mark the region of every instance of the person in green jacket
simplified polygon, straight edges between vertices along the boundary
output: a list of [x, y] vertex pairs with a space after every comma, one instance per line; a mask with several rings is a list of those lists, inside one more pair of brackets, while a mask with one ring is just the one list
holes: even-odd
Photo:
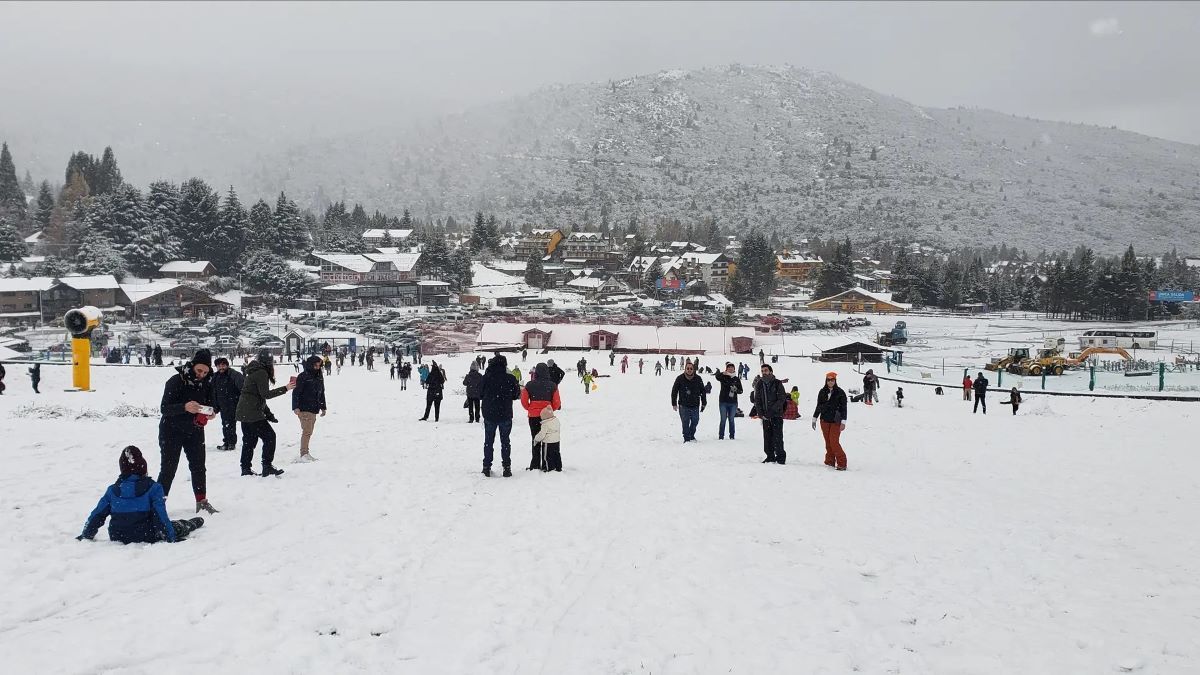
[[522, 373], [519, 367], [514, 367], [511, 372], [514, 378], [517, 380], [518, 384], [522, 383]]
[[277, 421], [267, 405], [266, 400], [282, 395], [296, 386], [293, 379], [283, 386], [271, 388], [275, 381], [273, 359], [269, 352], [262, 350], [252, 362], [246, 366], [244, 385], [236, 408], [236, 420], [241, 423], [243, 438], [241, 457], [241, 476], [255, 475], [251, 467], [255, 448], [260, 438], [263, 442], [262, 457], [262, 477], [283, 475], [283, 471], [274, 467], [273, 462], [276, 445], [276, 435], [270, 423]]

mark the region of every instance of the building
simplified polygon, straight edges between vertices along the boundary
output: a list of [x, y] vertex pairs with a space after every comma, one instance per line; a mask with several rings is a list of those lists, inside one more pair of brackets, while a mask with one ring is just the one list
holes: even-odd
[[442, 306], [449, 305], [450, 301], [450, 290], [448, 282], [431, 280], [421, 280], [416, 283], [416, 300], [418, 305], [427, 306]]
[[216, 270], [210, 261], [184, 261], [179, 260], [166, 263], [160, 267], [159, 271], [162, 277], [178, 279], [208, 279], [216, 274]]
[[819, 255], [808, 254], [795, 254], [786, 256], [777, 256], [777, 275], [782, 279], [799, 283], [814, 279], [819, 272], [823, 262]]
[[596, 275], [598, 276], [581, 276], [565, 283], [562, 289], [583, 294], [585, 298], [593, 300], [605, 295], [628, 292], [627, 287], [611, 276]]
[[513, 247], [513, 256], [518, 259], [524, 260], [535, 254], [543, 257], [552, 255], [556, 252], [564, 237], [563, 233], [557, 229], [533, 229], [528, 233], [521, 236], [515, 243]]
[[350, 306], [352, 300], [354, 306], [365, 306], [375, 304], [400, 305], [411, 305], [418, 302], [418, 290], [416, 268], [420, 259], [420, 253], [383, 253], [353, 254], [312, 252], [306, 261], [317, 268], [320, 282], [334, 289], [327, 292], [321, 291], [318, 296], [323, 308], [331, 309], [335, 306]]
[[819, 360], [823, 362], [882, 363], [885, 353], [892, 350], [872, 342], [860, 340], [841, 340], [833, 339], [817, 346], [820, 352]]
[[614, 248], [609, 239], [599, 232], [572, 232], [559, 247], [559, 251], [564, 259], [577, 259], [587, 261], [607, 261], [609, 252]]
[[740, 353], [748, 352], [757, 345], [754, 327], [703, 327], [681, 326], [576, 324], [572, 323], [555, 324], [485, 323], [481, 327], [476, 347], [481, 351], [490, 351], [498, 349], [518, 349], [522, 346], [531, 349], [571, 350], [612, 349], [621, 352], [679, 354], [731, 353], [736, 350]]
[[0, 325], [15, 326], [34, 326], [41, 322], [41, 302], [42, 294], [49, 289], [54, 280], [46, 277], [16, 278], [0, 278]]
[[904, 313], [910, 310], [912, 306], [906, 303], [902, 303], [892, 300], [890, 293], [873, 293], [860, 287], [856, 287], [829, 297], [811, 301], [807, 306], [808, 310], [829, 311], [851, 313], [870, 313], [885, 314]]
[[123, 313], [125, 299], [120, 286], [112, 275], [94, 275], [90, 276], [64, 277], [55, 280], [42, 295], [41, 306], [42, 318], [43, 322], [51, 322], [62, 318], [68, 310], [86, 306], [95, 306], [106, 314]]
[[673, 272], [675, 277], [685, 282], [702, 281], [713, 291], [722, 291], [726, 289], [733, 262], [725, 253], [688, 252], [671, 261], [664, 269]]
[[231, 303], [221, 300], [206, 292], [195, 287], [172, 280], [163, 279], [144, 284], [121, 284], [122, 300], [126, 316], [139, 320], [169, 318], [211, 316], [231, 311], [234, 307]]
[[388, 240], [391, 246], [405, 245], [412, 234], [413, 229], [367, 229], [361, 236], [362, 242], [370, 248], [389, 245]]

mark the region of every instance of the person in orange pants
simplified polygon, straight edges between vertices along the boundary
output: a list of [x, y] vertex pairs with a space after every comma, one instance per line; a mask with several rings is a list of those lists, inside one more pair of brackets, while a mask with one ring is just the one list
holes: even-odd
[[826, 374], [825, 384], [818, 393], [816, 407], [813, 414], [812, 427], [815, 431], [819, 422], [825, 442], [826, 454], [824, 463], [842, 472], [847, 469], [847, 458], [840, 442], [840, 436], [845, 427], [847, 416], [847, 395], [837, 384], [837, 375], [834, 371]]

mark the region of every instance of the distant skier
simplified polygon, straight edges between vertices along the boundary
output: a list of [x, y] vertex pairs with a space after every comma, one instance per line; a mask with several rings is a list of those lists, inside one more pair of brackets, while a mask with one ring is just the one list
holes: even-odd
[[845, 427], [847, 416], [847, 398], [845, 392], [837, 385], [837, 376], [835, 372], [826, 373], [825, 384], [818, 393], [816, 407], [813, 414], [812, 428], [816, 430], [819, 423], [825, 443], [826, 453], [824, 463], [841, 471], [847, 469], [847, 459], [840, 442], [840, 436]]
[[109, 486], [89, 516], [77, 540], [93, 540], [99, 530], [110, 517], [108, 532], [110, 540], [125, 544], [134, 543], [177, 542], [182, 540], [205, 523], [200, 517], [187, 520], [170, 521], [165, 506], [165, 494], [162, 486], [149, 477], [147, 464], [140, 450], [133, 445], [123, 449], [119, 458], [119, 476], [116, 482]]
[[989, 382], [984, 376], [982, 372], [979, 372], [972, 385], [975, 397], [973, 409], [973, 413], [977, 413], [981, 405], [986, 416], [986, 395]]

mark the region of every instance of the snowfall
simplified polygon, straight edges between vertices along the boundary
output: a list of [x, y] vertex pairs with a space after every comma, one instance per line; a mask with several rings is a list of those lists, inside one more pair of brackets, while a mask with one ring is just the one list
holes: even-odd
[[[843, 439], [851, 470], [837, 473], [824, 466], [822, 443], [807, 420], [827, 365], [783, 356], [776, 372], [800, 388], [802, 419], [786, 423], [787, 465], [762, 464], [760, 425], [739, 417], [736, 440], [718, 441], [716, 399], [702, 415], [698, 442], [684, 445], [669, 400], [672, 373], [619, 374], [602, 351], [586, 355], [604, 376], [590, 395], [570, 372], [562, 387], [563, 473], [529, 472], [530, 435], [517, 404], [512, 478], [481, 476], [482, 425], [467, 424], [460, 383], [470, 355], [444, 358], [450, 381], [440, 423], [420, 422], [424, 391], [389, 380], [388, 371], [347, 366], [327, 379], [328, 416], [319, 420], [311, 450], [320, 461], [297, 464], [299, 427], [278, 399], [281, 478], [240, 477], [237, 453], [218, 453], [219, 425], [208, 428], [208, 495], [220, 512], [180, 544], [132, 545], [74, 540], [104, 488], [116, 478], [119, 448], [138, 444], [157, 475], [156, 409], [169, 368], [94, 366], [92, 393], [69, 393], [67, 368], [46, 366], [41, 396], [33, 395], [22, 365], [8, 364], [8, 391], [0, 399], [0, 578], [0, 661], [10, 673], [894, 673], [1188, 673], [1200, 665], [1200, 455], [1192, 441], [1197, 403], [1029, 395], [1016, 418], [993, 392], [988, 415], [974, 414], [959, 392], [907, 384], [904, 408], [889, 404], [897, 383], [884, 382], [879, 406], [852, 405]], [[185, 460], [167, 506], [173, 519], [194, 516]], [[834, 365], [848, 389], [862, 383], [852, 365]], [[578, 351], [550, 355], [572, 373]], [[724, 357], [703, 356], [702, 365], [718, 366]]]

